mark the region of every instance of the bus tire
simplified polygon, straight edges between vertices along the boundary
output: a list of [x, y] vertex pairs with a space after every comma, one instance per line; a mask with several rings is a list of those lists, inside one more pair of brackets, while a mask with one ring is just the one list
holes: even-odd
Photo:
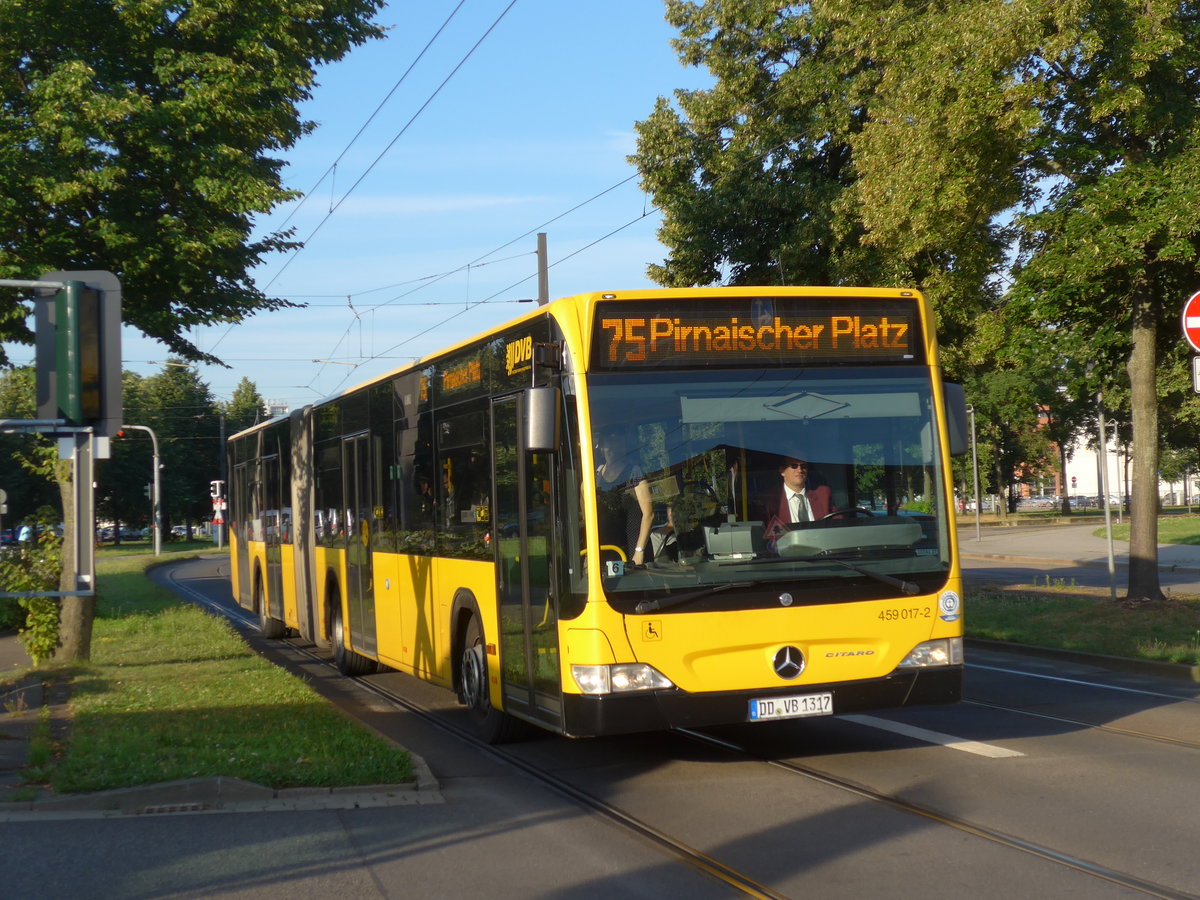
[[280, 620], [270, 616], [266, 606], [262, 584], [261, 572], [256, 571], [253, 606], [258, 618], [260, 631], [264, 638], [271, 639], [278, 639], [284, 637], [286, 630], [285, 624]]
[[503, 711], [497, 709], [491, 705], [484, 635], [479, 616], [475, 613], [471, 613], [464, 635], [460, 672], [460, 700], [467, 708], [475, 731], [484, 742], [491, 744], [503, 743], [514, 739], [522, 733], [522, 723]]
[[335, 596], [332, 608], [331, 619], [331, 640], [335, 665], [339, 672], [350, 677], [358, 677], [374, 673], [377, 669], [375, 661], [359, 654], [348, 647], [346, 643], [346, 636], [341, 605]]

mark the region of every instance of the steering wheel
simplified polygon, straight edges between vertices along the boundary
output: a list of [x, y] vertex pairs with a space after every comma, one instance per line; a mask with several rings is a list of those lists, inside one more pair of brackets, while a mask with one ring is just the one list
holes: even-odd
[[860, 516], [875, 517], [875, 512], [865, 507], [857, 506], [837, 510], [827, 514], [816, 521], [822, 522], [837, 516], [848, 515], [855, 517]]
[[717, 493], [711, 485], [703, 481], [688, 481], [683, 484], [680, 496], [694, 498], [699, 504], [697, 511], [701, 518], [719, 514], [722, 510], [722, 503]]
[[683, 482], [682, 493], [687, 494], [694, 494], [703, 496], [715, 503], [719, 504], [719, 498], [712, 486], [704, 481], [695, 480]]

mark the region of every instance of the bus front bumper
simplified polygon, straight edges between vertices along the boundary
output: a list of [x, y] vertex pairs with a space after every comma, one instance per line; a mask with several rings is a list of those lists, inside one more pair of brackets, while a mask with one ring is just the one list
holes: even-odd
[[744, 723], [750, 723], [750, 701], [805, 694], [832, 693], [832, 715], [915, 706], [950, 704], [961, 700], [963, 671], [961, 666], [897, 670], [883, 678], [796, 687], [696, 694], [675, 690], [599, 695], [564, 695], [563, 731], [573, 738]]

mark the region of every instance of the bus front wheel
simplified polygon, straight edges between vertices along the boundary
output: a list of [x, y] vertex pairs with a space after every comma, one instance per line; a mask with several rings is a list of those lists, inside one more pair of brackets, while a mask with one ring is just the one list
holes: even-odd
[[466, 705], [476, 731], [486, 743], [494, 744], [511, 740], [519, 735], [521, 723], [509, 715], [493, 707], [490, 700], [488, 669], [483, 630], [477, 615], [472, 614], [464, 635], [460, 677], [460, 700]]

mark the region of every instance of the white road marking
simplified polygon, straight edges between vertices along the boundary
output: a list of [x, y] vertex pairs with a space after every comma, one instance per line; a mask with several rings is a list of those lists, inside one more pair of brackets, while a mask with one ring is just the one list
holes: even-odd
[[1175, 700], [1181, 702], [1197, 702], [1196, 698], [1181, 695], [1128, 687], [1078, 679], [986, 665], [975, 663], [970, 663], [970, 667], [979, 669], [1080, 686], [1089, 687], [1110, 691]]
[[950, 735], [867, 715], [843, 715], [838, 718], [914, 738], [951, 749], [991, 758], [1001, 758], [1024, 757], [1023, 753], [994, 745], [967, 740]]

